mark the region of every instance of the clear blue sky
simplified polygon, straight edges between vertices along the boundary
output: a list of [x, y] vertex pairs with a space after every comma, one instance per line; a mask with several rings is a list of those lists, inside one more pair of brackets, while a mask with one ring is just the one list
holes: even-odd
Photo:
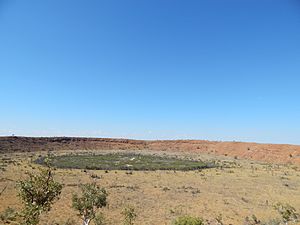
[[246, 141], [300, 144], [300, 0], [197, 0], [193, 1], [165, 0], [88, 0], [34, 0], [0, 0], [0, 135], [55, 136], [81, 136], [120, 137], [144, 139], [197, 139]]

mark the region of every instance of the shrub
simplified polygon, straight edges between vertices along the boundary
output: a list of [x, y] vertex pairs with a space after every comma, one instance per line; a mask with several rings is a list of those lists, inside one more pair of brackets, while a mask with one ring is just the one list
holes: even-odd
[[62, 185], [54, 180], [52, 169], [48, 163], [46, 168], [40, 168], [38, 174], [29, 173], [28, 175], [29, 177], [25, 180], [19, 181], [17, 185], [19, 189], [19, 195], [24, 205], [21, 215], [23, 219], [23, 223], [27, 225], [35, 225], [39, 223], [39, 218], [41, 213], [44, 212], [50, 211], [52, 205], [54, 201], [58, 199], [62, 189]]
[[123, 224], [126, 225], [133, 225], [134, 223], [135, 218], [136, 220], [137, 214], [135, 212], [135, 211], [134, 207], [130, 206], [127, 206], [123, 209], [122, 214], [124, 216], [124, 220]]
[[76, 195], [78, 194], [73, 194], [72, 204], [73, 208], [74, 208], [79, 211], [79, 215], [82, 217], [84, 225], [88, 225], [92, 219], [96, 218], [96, 210], [100, 208], [105, 207], [107, 204], [107, 193], [105, 189], [98, 186], [94, 183], [91, 184], [85, 184], [81, 186], [82, 195], [80, 196]]
[[174, 225], [204, 225], [204, 223], [202, 219], [198, 217], [186, 216], [182, 216], [178, 217], [174, 222]]
[[296, 209], [290, 205], [288, 204], [283, 204], [279, 202], [274, 207], [279, 213], [280, 214], [282, 218], [285, 223], [292, 221], [298, 221], [299, 215], [296, 211]]

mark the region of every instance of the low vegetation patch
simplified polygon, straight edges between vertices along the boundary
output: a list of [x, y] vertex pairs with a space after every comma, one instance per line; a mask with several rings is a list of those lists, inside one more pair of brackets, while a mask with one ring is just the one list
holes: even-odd
[[[130, 154], [126, 154], [116, 153], [114, 154], [92, 155], [71, 155], [51, 156], [51, 162], [52, 166], [59, 168], [89, 169], [94, 170], [160, 170], [180, 170], [184, 171], [202, 169], [215, 167], [215, 164], [210, 162], [195, 161], [191, 160], [150, 155]], [[42, 157], [35, 161], [40, 164], [44, 164], [44, 158]]]
[[194, 217], [186, 215], [187, 216], [182, 216], [176, 219], [173, 224], [176, 225], [204, 225], [204, 223], [202, 219], [198, 217]]

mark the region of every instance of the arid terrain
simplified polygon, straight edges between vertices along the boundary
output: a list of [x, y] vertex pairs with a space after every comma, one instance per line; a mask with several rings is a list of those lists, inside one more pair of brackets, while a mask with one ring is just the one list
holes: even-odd
[[300, 164], [300, 146], [283, 144], [263, 144], [239, 142], [223, 142], [194, 140], [184, 140], [150, 141], [123, 139], [97, 138], [58, 137], [51, 138], [41, 137], [43, 138], [22, 137], [15, 137], [0, 137], [0, 153], [13, 152], [26, 152], [70, 150], [140, 150], [159, 151], [193, 153], [204, 153], [216, 155], [222, 155], [227, 156], [273, 163], [289, 163]]
[[42, 216], [41, 224], [61, 224], [69, 218], [74, 218], [80, 225], [80, 220], [71, 206], [72, 193], [78, 192], [80, 184], [94, 181], [107, 189], [109, 206], [102, 210], [108, 219], [109, 223], [115, 225], [122, 224], [121, 209], [128, 204], [135, 207], [137, 214], [136, 225], [170, 225], [176, 217], [187, 214], [202, 217], [212, 224], [219, 224], [215, 218], [222, 218], [223, 224], [231, 224], [238, 225], [243, 224], [246, 217], [254, 215], [261, 220], [268, 221], [279, 216], [273, 206], [278, 202], [291, 204], [299, 213], [300, 206], [300, 146], [229, 142], [214, 142], [193, 140], [159, 141], [145, 141], [118, 139], [74, 138], [37, 138], [15, 137], [0, 137], [1, 170], [0, 175], [0, 212], [9, 206], [17, 209], [21, 207], [15, 187], [17, 181], [26, 177], [26, 171], [36, 171], [39, 166], [33, 162], [41, 155], [46, 155], [50, 150], [53, 155], [63, 155], [72, 153], [91, 154], [102, 154], [116, 152], [137, 153], [163, 156], [206, 161], [217, 161], [220, 167], [190, 171], [161, 170], [153, 171], [134, 171], [130, 173], [122, 170], [111, 170], [55, 169], [55, 178], [64, 185], [61, 197], [54, 205], [52, 210], [47, 214]]

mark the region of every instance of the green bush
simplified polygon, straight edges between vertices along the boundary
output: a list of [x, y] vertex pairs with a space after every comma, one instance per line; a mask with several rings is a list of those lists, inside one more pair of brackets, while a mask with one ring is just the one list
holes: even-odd
[[202, 219], [198, 217], [186, 216], [180, 216], [182, 217], [178, 217], [174, 222], [174, 225], [204, 225], [204, 223]]
[[84, 223], [82, 224], [88, 225], [92, 219], [93, 220], [96, 216], [96, 210], [100, 208], [105, 207], [107, 204], [107, 193], [105, 189], [98, 186], [94, 183], [90, 184], [86, 184], [82, 185], [81, 189], [82, 193], [81, 196], [76, 195], [78, 194], [73, 194], [72, 204], [73, 208], [79, 211], [79, 214], [82, 218]]
[[17, 185], [19, 189], [19, 195], [24, 205], [21, 215], [23, 220], [23, 224], [30, 225], [35, 225], [39, 223], [39, 218], [41, 213], [50, 211], [51, 207], [55, 200], [59, 199], [60, 194], [63, 186], [59, 183], [54, 180], [52, 169], [48, 163], [47, 166], [48, 167], [40, 168], [38, 174], [28, 173], [28, 178], [24, 180], [19, 181]]

